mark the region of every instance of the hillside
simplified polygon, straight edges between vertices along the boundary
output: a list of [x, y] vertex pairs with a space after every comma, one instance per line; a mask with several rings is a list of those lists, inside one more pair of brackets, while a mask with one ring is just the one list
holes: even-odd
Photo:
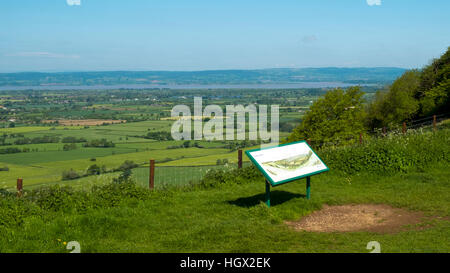
[[[335, 155], [329, 151], [326, 161], [331, 166], [331, 172], [312, 177], [312, 200], [305, 199], [305, 184], [304, 179], [272, 189], [272, 205], [269, 209], [264, 203], [264, 181], [261, 175], [252, 167], [239, 170], [212, 172], [200, 185], [160, 190], [152, 192], [129, 183], [115, 183], [95, 188], [91, 192], [76, 191], [68, 187], [45, 187], [28, 192], [20, 199], [3, 191], [0, 200], [0, 252], [68, 252], [64, 244], [75, 239], [81, 244], [81, 252], [293, 252], [369, 252], [366, 248], [367, 242], [375, 240], [381, 244], [383, 252], [448, 252], [449, 220], [449, 154], [438, 147], [448, 146], [448, 129], [443, 129], [438, 132], [412, 133], [405, 136], [395, 136], [358, 146], [344, 147]], [[312, 232], [295, 230], [289, 225], [289, 221], [296, 221], [324, 207], [345, 204], [384, 204], [421, 216], [420, 223], [403, 227], [399, 230], [376, 232], [367, 231], [349, 232]], [[371, 159], [382, 158], [365, 165], [368, 155], [376, 155]], [[419, 156], [420, 150], [429, 156], [425, 159]], [[338, 171], [341, 164], [352, 168]], [[360, 154], [355, 159], [352, 154]], [[382, 171], [385, 166], [392, 167]]]

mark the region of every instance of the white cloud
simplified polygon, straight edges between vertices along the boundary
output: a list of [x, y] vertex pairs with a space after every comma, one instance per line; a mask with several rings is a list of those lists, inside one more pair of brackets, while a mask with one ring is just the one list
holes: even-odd
[[302, 40], [300, 40], [304, 43], [311, 43], [317, 41], [318, 39], [316, 35], [306, 35], [308, 36], [303, 36]]
[[4, 56], [11, 57], [33, 57], [52, 58], [60, 58], [73, 59], [77, 59], [80, 57], [77, 55], [70, 55], [62, 54], [47, 52], [21, 52], [17, 53], [7, 54]]
[[373, 5], [380, 6], [381, 4], [381, 0], [366, 0], [368, 5], [371, 6], [375, 6]]
[[78, 6], [81, 5], [81, 0], [66, 0], [67, 4], [71, 6], [76, 5]]

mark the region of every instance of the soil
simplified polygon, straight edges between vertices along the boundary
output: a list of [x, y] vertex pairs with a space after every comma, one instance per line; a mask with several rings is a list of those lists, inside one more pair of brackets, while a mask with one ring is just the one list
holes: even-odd
[[297, 230], [315, 232], [347, 232], [366, 231], [378, 233], [394, 233], [409, 229], [407, 225], [414, 225], [422, 223], [427, 218], [423, 213], [410, 211], [392, 207], [387, 205], [371, 204], [357, 204], [353, 205], [330, 206], [324, 205], [322, 209], [302, 218], [298, 221], [286, 222], [286, 224]]

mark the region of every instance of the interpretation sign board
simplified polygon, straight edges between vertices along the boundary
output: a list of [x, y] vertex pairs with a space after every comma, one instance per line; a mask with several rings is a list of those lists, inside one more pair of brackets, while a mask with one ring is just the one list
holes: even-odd
[[298, 142], [290, 143], [268, 148], [258, 149], [246, 151], [247, 155], [250, 159], [263, 174], [267, 180], [273, 186], [275, 186], [320, 173], [330, 170], [319, 157], [311, 148], [306, 141], [300, 141]]

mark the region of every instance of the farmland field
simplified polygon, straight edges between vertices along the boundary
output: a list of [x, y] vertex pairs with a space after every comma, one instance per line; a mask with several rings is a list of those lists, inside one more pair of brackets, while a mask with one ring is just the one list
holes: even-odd
[[[177, 185], [188, 183], [190, 175], [183, 175], [183, 171], [190, 171], [194, 168], [182, 168], [196, 166], [198, 171], [192, 173], [192, 180], [199, 180], [210, 167], [221, 168], [228, 164], [237, 164], [237, 149], [246, 149], [259, 147], [260, 142], [215, 140], [211, 141], [202, 140], [180, 141], [173, 140], [170, 135], [171, 128], [177, 118], [171, 119], [170, 114], [173, 105], [186, 104], [192, 108], [194, 95], [204, 97], [205, 101], [225, 107], [225, 104], [247, 104], [258, 99], [263, 103], [275, 102], [280, 104], [280, 122], [288, 129], [280, 132], [281, 138], [288, 136], [288, 130], [301, 120], [302, 113], [322, 90], [295, 90], [277, 91], [266, 90], [258, 94], [251, 90], [233, 90], [238, 96], [224, 90], [183, 90], [167, 92], [147, 91], [76, 91], [74, 96], [65, 91], [42, 92], [41, 96], [34, 94], [32, 100], [25, 91], [13, 94], [3, 91], [4, 104], [10, 107], [14, 103], [14, 122], [0, 122], [0, 150], [11, 152], [0, 153], [0, 166], [9, 170], [0, 172], [0, 187], [12, 190], [15, 186], [17, 178], [23, 178], [25, 188], [48, 184], [74, 185], [82, 188], [84, 183], [89, 187], [106, 177], [114, 177], [119, 175], [118, 169], [126, 161], [131, 161], [138, 166], [148, 166], [150, 159], [155, 159], [157, 168], [164, 170], [176, 170], [168, 167], [181, 167], [169, 175], [165, 183]], [[139, 177], [138, 181], [148, 181], [147, 168], [133, 170], [134, 177]], [[77, 173], [70, 180], [63, 179], [63, 171]], [[101, 173], [89, 174], [88, 169], [96, 166], [102, 169]], [[104, 139], [102, 147], [94, 147], [89, 143]], [[278, 96], [281, 91], [287, 95], [281, 100]], [[72, 102], [67, 105], [68, 97]], [[96, 102], [88, 104], [87, 100]], [[249, 161], [244, 157], [244, 163]]]

